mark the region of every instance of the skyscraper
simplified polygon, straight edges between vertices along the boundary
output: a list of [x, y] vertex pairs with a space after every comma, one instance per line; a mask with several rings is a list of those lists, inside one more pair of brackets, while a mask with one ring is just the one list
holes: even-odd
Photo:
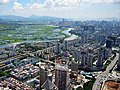
[[72, 54], [74, 59], [75, 59], [76, 62], [79, 62], [80, 56], [80, 51], [76, 50], [73, 50], [73, 54]]
[[78, 63], [73, 60], [71, 62], [71, 71], [78, 72]]
[[108, 56], [111, 56], [112, 54], [112, 52], [113, 40], [112, 41], [109, 37], [106, 41], [106, 47], [108, 50]]
[[60, 43], [57, 43], [55, 48], [55, 52], [56, 54], [60, 54], [61, 52], [61, 47]]
[[120, 47], [119, 49], [119, 57], [117, 67], [118, 70], [120, 70]]
[[55, 72], [55, 83], [58, 89], [59, 90], [70, 90], [70, 85], [69, 76], [69, 72], [68, 65], [64, 63], [65, 64], [61, 63], [56, 63], [55, 68], [56, 69]]
[[53, 83], [48, 79], [42, 84], [44, 85], [40, 86], [45, 90], [58, 90], [55, 84]]
[[68, 50], [68, 41], [66, 39], [63, 43], [63, 50]]
[[47, 80], [48, 76], [48, 71], [44, 70], [46, 69], [42, 67], [40, 67], [40, 89], [41, 87], [46, 80]]
[[98, 51], [98, 56], [97, 67], [103, 67], [103, 63], [104, 53], [104, 47], [100, 47]]
[[97, 43], [101, 43], [103, 45], [105, 43], [106, 39], [106, 35], [104, 34], [97, 33], [94, 35], [94, 39]]
[[81, 44], [83, 44], [87, 43], [88, 39], [87, 35], [82, 35], [81, 38]]
[[93, 56], [94, 58], [93, 54], [89, 53], [88, 55], [87, 62], [87, 66], [92, 67], [93, 63]]
[[106, 42], [106, 48], [112, 48], [113, 42], [111, 39], [107, 39]]
[[87, 50], [83, 49], [81, 52], [81, 66], [85, 66], [86, 64], [87, 59], [88, 57], [87, 58], [88, 53]]

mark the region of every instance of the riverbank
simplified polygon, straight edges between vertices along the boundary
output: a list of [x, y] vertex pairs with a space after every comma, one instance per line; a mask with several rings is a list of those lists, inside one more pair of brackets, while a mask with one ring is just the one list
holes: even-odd
[[73, 40], [77, 38], [79, 36], [72, 34], [68, 32], [70, 31], [74, 28], [67, 28], [69, 29], [62, 32], [64, 33], [70, 36], [70, 37], [65, 38], [65, 40]]

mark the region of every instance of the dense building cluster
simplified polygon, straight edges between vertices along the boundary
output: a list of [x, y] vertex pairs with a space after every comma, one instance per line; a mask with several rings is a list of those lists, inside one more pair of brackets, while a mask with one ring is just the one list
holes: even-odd
[[[9, 75], [5, 76], [7, 75], [1, 75], [0, 80], [0, 89], [5, 88], [9, 88], [13, 90], [70, 90], [74, 89], [75, 90], [80, 88], [84, 88], [84, 85], [92, 80], [95, 80], [93, 87], [93, 90], [99, 90], [102, 88], [98, 86], [104, 86], [103, 90], [111, 90], [113, 89], [104, 89], [106, 88], [110, 88], [115, 86], [113, 84], [113, 86], [108, 83], [105, 83], [105, 81], [109, 80], [110, 76], [114, 74], [115, 72], [114, 78], [115, 76], [117, 81], [118, 79], [120, 68], [120, 37], [119, 22], [114, 22], [98, 21], [79, 22], [75, 21], [63, 21], [61, 22], [53, 24], [59, 26], [59, 28], [68, 28], [70, 29], [69, 33], [73, 35], [67, 38], [63, 38], [57, 41], [49, 41], [39, 42], [23, 43], [17, 44], [13, 47], [14, 46], [8, 46], [0, 49], [0, 71], [4, 71], [2, 72]], [[74, 35], [77, 37], [73, 38], [73, 36]]]

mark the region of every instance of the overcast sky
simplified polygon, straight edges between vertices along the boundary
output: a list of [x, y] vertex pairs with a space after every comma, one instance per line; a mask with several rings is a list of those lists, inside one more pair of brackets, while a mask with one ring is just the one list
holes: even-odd
[[33, 15], [46, 16], [53, 16], [66, 18], [83, 19], [88, 19], [105, 18], [112, 18], [110, 17], [120, 18], [120, 0], [0, 0], [0, 15], [10, 15], [25, 16], [25, 17]]

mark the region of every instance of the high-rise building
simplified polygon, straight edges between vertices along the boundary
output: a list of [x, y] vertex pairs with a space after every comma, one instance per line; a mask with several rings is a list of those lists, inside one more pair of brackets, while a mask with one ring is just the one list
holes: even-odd
[[68, 41], [66, 39], [63, 43], [63, 50], [68, 50]]
[[120, 47], [119, 49], [119, 57], [117, 67], [118, 70], [120, 70]]
[[95, 26], [89, 26], [89, 31], [94, 32], [95, 32]]
[[116, 46], [120, 46], [120, 37], [117, 37], [115, 44]]
[[104, 55], [104, 47], [100, 47], [98, 51], [98, 56], [97, 67], [103, 67], [103, 63]]
[[112, 40], [112, 44], [114, 47], [117, 39], [118, 38], [114, 35], [111, 35], [107, 37], [109, 38], [108, 39]]
[[108, 48], [108, 56], [109, 58], [112, 54], [112, 48]]
[[89, 47], [88, 50], [87, 63], [87, 64], [88, 67], [92, 67], [93, 65], [94, 52], [94, 49], [91, 47]]
[[104, 60], [108, 58], [109, 56], [109, 48], [108, 50], [105, 46], [104, 49], [105, 47], [103, 54], [104, 54], [103, 57]]
[[76, 62], [79, 62], [80, 58], [80, 51], [76, 50], [73, 50], [73, 54], [72, 54], [74, 59], [75, 59]]
[[96, 33], [94, 36], [94, 40], [98, 43], [104, 44], [106, 40], [106, 36], [107, 35], [103, 34]]
[[88, 51], [83, 49], [81, 52], [81, 66], [85, 66], [86, 64], [86, 63], [88, 56]]
[[55, 52], [56, 54], [60, 54], [61, 52], [61, 47], [60, 43], [57, 43], [55, 48]]
[[86, 44], [88, 40], [88, 39], [87, 35], [82, 35], [81, 38], [81, 42], [80, 40], [81, 44]]
[[58, 90], [55, 84], [53, 83], [48, 79], [42, 84], [44, 85], [40, 86], [45, 90]]
[[103, 46], [105, 43], [106, 39], [106, 35], [105, 34], [101, 34], [100, 38], [100, 42]]
[[69, 75], [69, 71], [67, 63], [66, 65], [64, 61], [64, 63], [60, 62], [62, 63], [56, 63], [55, 68], [55, 85], [57, 86], [58, 90], [70, 90], [70, 86]]
[[40, 67], [40, 89], [41, 87], [46, 80], [47, 80], [48, 76], [48, 71], [46, 70], [44, 69], [46, 68]]
[[106, 42], [106, 48], [112, 48], [113, 42], [111, 39], [107, 39]]
[[95, 30], [95, 26], [82, 26], [84, 31], [90, 31], [94, 32]]
[[93, 56], [94, 58], [93, 54], [89, 53], [88, 56], [87, 62], [87, 66], [92, 67], [93, 65]]
[[71, 71], [79, 72], [78, 71], [78, 63], [73, 60], [71, 62]]

